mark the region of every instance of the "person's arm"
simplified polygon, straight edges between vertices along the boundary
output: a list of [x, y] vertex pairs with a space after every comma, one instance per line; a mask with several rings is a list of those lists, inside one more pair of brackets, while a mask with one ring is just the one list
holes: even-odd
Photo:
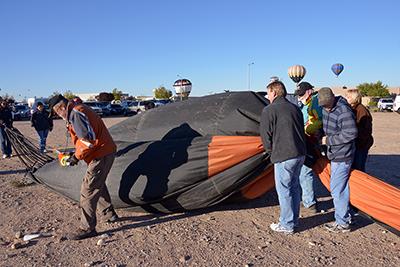
[[264, 108], [264, 109], [261, 116], [260, 123], [260, 134], [263, 144], [264, 148], [267, 153], [270, 153], [272, 150], [272, 138], [273, 134], [272, 129], [272, 123], [269, 117], [270, 115], [267, 109]]
[[47, 115], [49, 126], [49, 130], [52, 131], [53, 129], [54, 124], [53, 126], [53, 120], [51, 116], [51, 114], [47, 113]]
[[36, 121], [36, 113], [34, 112], [31, 116], [30, 123], [31, 121], [31, 127], [34, 127], [35, 129]]
[[0, 109], [0, 126], [4, 126], [4, 114], [3, 110]]
[[8, 126], [9, 128], [13, 128], [13, 117], [11, 109], [8, 109]]
[[77, 138], [77, 140], [75, 143], [75, 154], [76, 158], [80, 160], [84, 158], [88, 153], [90, 153], [93, 148], [96, 138], [93, 128], [89, 121], [88, 117], [84, 113], [79, 111], [73, 110], [70, 117], [70, 121]]
[[372, 118], [370, 114], [365, 110], [366, 111], [361, 111], [357, 122], [359, 131], [358, 138], [359, 143], [361, 144], [365, 144], [369, 141], [368, 140], [372, 134]]
[[338, 129], [339, 127], [338, 133], [334, 135], [328, 136], [327, 140], [328, 145], [334, 146], [335, 145], [339, 145], [348, 143], [357, 138], [358, 131], [357, 130], [356, 124], [353, 112], [349, 109], [341, 113], [338, 118]]

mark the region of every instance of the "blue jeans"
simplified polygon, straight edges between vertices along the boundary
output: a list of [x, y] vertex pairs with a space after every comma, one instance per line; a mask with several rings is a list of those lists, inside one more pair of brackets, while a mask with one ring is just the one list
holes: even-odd
[[351, 171], [352, 160], [342, 162], [331, 162], [331, 168], [330, 185], [331, 193], [333, 200], [335, 211], [335, 220], [337, 224], [341, 225], [345, 225], [349, 224], [351, 217], [349, 211], [349, 197], [350, 199], [349, 184], [348, 185], [350, 169]]
[[298, 220], [300, 208], [300, 192], [299, 177], [301, 168], [304, 162], [305, 156], [301, 156], [296, 158], [287, 160], [279, 163], [274, 163], [274, 169], [275, 185], [278, 196], [280, 207], [280, 216], [279, 223], [285, 228], [291, 230], [298, 224]]
[[10, 156], [12, 152], [11, 145], [11, 144], [7, 135], [4, 128], [2, 127], [0, 127], [0, 141], [2, 154], [5, 155]]
[[365, 172], [366, 161], [368, 156], [368, 150], [361, 150], [357, 149], [355, 153], [354, 161], [352, 166], [354, 170], [355, 169], [360, 170], [360, 171]]
[[304, 207], [308, 208], [315, 204], [316, 202], [314, 191], [314, 173], [312, 169], [305, 165], [304, 164], [301, 168], [300, 176], [299, 179], [302, 192], [302, 200]]
[[38, 133], [40, 140], [39, 144], [40, 148], [40, 151], [43, 152], [46, 146], [46, 141], [48, 134], [49, 130], [40, 130], [36, 132]]

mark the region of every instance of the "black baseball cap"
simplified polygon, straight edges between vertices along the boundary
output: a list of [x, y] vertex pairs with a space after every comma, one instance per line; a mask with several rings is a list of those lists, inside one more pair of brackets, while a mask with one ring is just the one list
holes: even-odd
[[295, 95], [299, 96], [303, 96], [306, 92], [306, 91], [314, 88], [315, 87], [310, 84], [311, 83], [305, 82], [301, 82], [298, 86], [294, 93]]
[[49, 105], [50, 110], [52, 110], [55, 105], [59, 103], [59, 102], [63, 100], [66, 101], [68, 100], [63, 96], [61, 94], [57, 94], [59, 95], [56, 95], [51, 98], [50, 99], [48, 103]]

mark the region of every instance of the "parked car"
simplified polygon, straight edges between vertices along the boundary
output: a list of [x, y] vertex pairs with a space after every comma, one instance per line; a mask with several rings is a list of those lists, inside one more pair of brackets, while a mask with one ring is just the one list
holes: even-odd
[[100, 108], [97, 102], [85, 102], [82, 104], [84, 104], [92, 108], [97, 114], [101, 116], [103, 115], [102, 108]]
[[378, 109], [381, 111], [385, 110], [389, 110], [391, 111], [393, 107], [393, 99], [389, 98], [383, 98], [379, 99], [379, 100], [377, 104]]
[[396, 112], [400, 113], [400, 95], [397, 95], [395, 98], [394, 102], [393, 100], [393, 106], [392, 110]]
[[170, 101], [172, 100], [166, 99], [157, 99], [152, 102], [154, 102], [156, 107], [162, 106], [167, 104], [172, 102]]
[[107, 107], [108, 111], [109, 109], [110, 115], [125, 115], [126, 113], [124, 108], [119, 104], [108, 104]]
[[16, 120], [20, 120], [29, 119], [31, 115], [31, 114], [29, 106], [25, 105], [15, 105], [12, 110], [13, 119]]
[[123, 103], [122, 101], [122, 105], [125, 109], [129, 109], [130, 111], [134, 111], [138, 113], [142, 112], [149, 109], [154, 108], [155, 106], [154, 102], [150, 101], [124, 101]]
[[109, 104], [111, 103], [103, 101], [98, 101], [100, 102], [96, 102], [99, 108], [100, 107], [102, 110], [102, 114], [103, 116], [107, 116], [111, 115], [111, 111], [109, 107]]

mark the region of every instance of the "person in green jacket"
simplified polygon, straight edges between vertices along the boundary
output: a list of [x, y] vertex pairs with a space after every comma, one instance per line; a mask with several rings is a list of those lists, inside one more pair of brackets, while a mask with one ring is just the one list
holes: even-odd
[[[311, 149], [320, 143], [322, 127], [322, 107], [319, 106], [318, 101], [318, 93], [314, 91], [314, 86], [307, 82], [301, 82], [298, 86], [295, 95], [297, 94], [299, 107], [303, 115], [304, 123], [304, 128], [307, 145]], [[314, 180], [316, 176], [313, 171], [310, 163], [306, 160], [305, 164], [302, 166], [299, 179], [302, 192], [302, 200], [304, 207], [315, 213], [319, 211], [318, 205], [314, 190]]]

